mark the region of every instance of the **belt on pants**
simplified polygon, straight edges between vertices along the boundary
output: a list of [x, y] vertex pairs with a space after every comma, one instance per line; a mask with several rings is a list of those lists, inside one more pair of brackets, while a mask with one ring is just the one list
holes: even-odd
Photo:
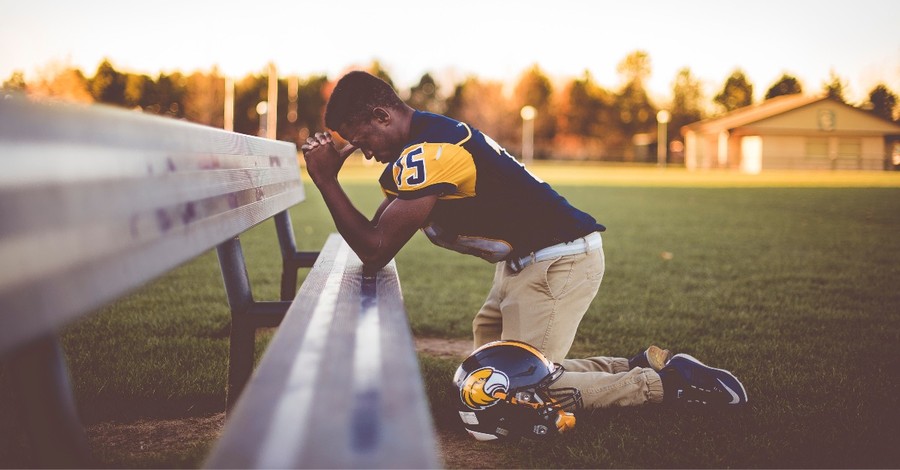
[[600, 232], [592, 232], [591, 234], [573, 241], [556, 244], [533, 252], [525, 257], [507, 260], [506, 263], [510, 270], [514, 272], [520, 272], [528, 266], [538, 262], [563, 256], [586, 253], [602, 247], [602, 238]]

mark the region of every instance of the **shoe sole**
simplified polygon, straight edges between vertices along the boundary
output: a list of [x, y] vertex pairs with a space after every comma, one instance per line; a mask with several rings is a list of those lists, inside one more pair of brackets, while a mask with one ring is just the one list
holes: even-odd
[[[712, 367], [707, 365], [690, 355], [683, 352], [672, 357], [669, 361], [670, 362], [679, 357], [682, 357], [703, 367], [710, 370], [715, 371], [726, 376], [739, 386], [743, 398], [742, 402], [739, 396], [737, 403], [728, 403], [731, 405], [737, 405], [747, 403], [749, 398], [742, 383], [729, 371]], [[722, 382], [717, 376], [716, 380], [731, 393], [734, 398], [735, 396], [734, 391], [732, 391], [730, 386]]]

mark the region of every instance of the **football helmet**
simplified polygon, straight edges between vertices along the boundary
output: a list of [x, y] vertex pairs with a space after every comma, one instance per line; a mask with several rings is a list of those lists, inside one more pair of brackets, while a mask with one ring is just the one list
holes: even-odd
[[560, 377], [564, 371], [561, 365], [552, 363], [535, 347], [520, 341], [502, 340], [489, 343], [477, 349], [456, 369], [454, 382], [459, 391], [458, 412], [467, 432], [480, 441], [523, 437], [541, 439], [560, 434], [573, 428], [575, 424], [574, 412], [582, 407], [581, 393], [575, 388], [550, 388]]

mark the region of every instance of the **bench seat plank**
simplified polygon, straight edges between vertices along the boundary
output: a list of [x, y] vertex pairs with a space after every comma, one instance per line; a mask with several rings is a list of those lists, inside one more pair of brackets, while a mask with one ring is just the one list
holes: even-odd
[[437, 468], [438, 464], [433, 428], [393, 261], [373, 278], [362, 277], [362, 264], [339, 235], [331, 235], [229, 418], [222, 436], [206, 464], [209, 468]]
[[0, 355], [11, 350], [117, 298], [305, 199], [295, 145], [232, 133], [205, 126], [102, 106], [48, 105], [14, 100], [0, 100], [0, 153], [4, 167], [0, 175], [0, 255], [4, 267], [0, 273]]

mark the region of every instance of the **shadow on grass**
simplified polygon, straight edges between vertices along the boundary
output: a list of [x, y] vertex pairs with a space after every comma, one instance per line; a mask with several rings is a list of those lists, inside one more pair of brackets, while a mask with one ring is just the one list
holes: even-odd
[[[78, 412], [86, 430], [96, 465], [101, 468], [197, 468], [203, 461], [224, 420], [225, 394], [182, 397], [175, 399], [156, 399], [104, 396], [78, 402]], [[34, 454], [18, 404], [17, 392], [10, 386], [5, 367], [0, 367], [0, 449], [0, 468], [37, 468], [39, 464]]]

